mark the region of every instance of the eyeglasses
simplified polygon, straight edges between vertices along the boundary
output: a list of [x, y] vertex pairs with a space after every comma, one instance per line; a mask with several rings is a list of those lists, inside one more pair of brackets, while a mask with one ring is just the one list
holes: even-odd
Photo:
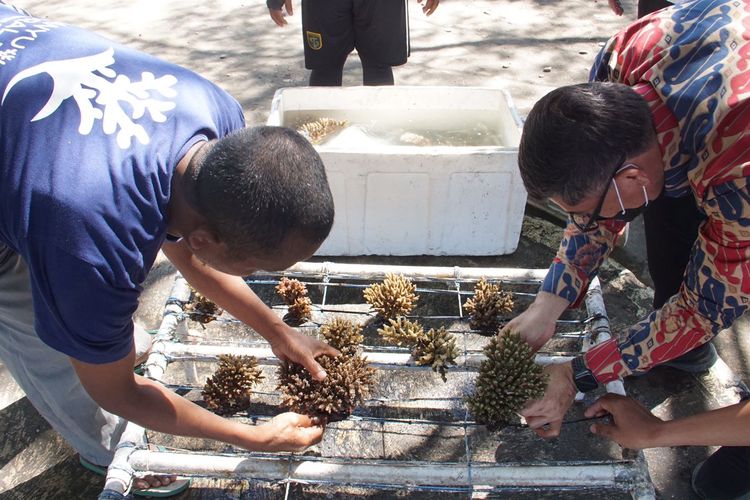
[[[628, 211], [624, 206], [615, 178], [620, 172], [630, 168], [640, 168], [632, 163], [624, 164], [624, 159], [617, 164], [619, 165], [615, 170], [605, 188], [594, 211], [589, 214], [584, 214], [569, 212], [569, 220], [582, 232], [589, 232], [598, 228], [600, 220], [615, 219], [626, 216]], [[611, 217], [603, 217], [599, 215], [609, 190], [610, 183], [614, 184], [616, 195], [621, 208], [621, 213]], [[645, 203], [646, 207], [649, 202], [648, 196], [645, 187], [642, 187], [644, 193]]]

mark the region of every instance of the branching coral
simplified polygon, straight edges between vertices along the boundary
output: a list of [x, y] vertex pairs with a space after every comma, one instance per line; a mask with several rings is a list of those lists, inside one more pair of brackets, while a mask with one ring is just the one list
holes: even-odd
[[312, 307], [312, 303], [305, 285], [296, 279], [290, 279], [283, 276], [276, 288], [276, 292], [284, 301], [288, 307], [288, 312], [292, 323], [302, 324], [311, 318]]
[[316, 359], [328, 374], [323, 381], [314, 381], [309, 372], [300, 365], [293, 363], [282, 363], [279, 370], [279, 381], [278, 388], [282, 393], [281, 405], [295, 412], [324, 418], [330, 421], [344, 419], [371, 394], [375, 370], [368, 366], [366, 359], [351, 350], [347, 349], [338, 357], [322, 355]]
[[313, 121], [307, 122], [298, 127], [298, 132], [303, 135], [313, 144], [320, 144], [328, 136], [341, 130], [347, 126], [348, 122], [344, 120], [338, 120], [322, 117]]
[[321, 326], [320, 332], [327, 343], [339, 350], [355, 349], [356, 350], [363, 341], [362, 326], [355, 323], [349, 320], [340, 318], [336, 318]]
[[430, 329], [427, 333], [418, 322], [400, 317], [396, 319], [390, 319], [388, 324], [379, 329], [378, 332], [383, 339], [390, 344], [398, 346], [406, 346], [412, 349], [412, 355], [418, 365], [423, 366], [431, 366], [433, 370], [440, 373], [442, 380], [446, 381], [446, 370], [449, 365], [454, 364], [459, 352], [456, 346], [455, 338], [446, 331], [444, 327], [437, 329]]
[[185, 305], [184, 309], [188, 312], [188, 318], [194, 321], [204, 324], [208, 323], [214, 320], [223, 313], [223, 310], [220, 308], [213, 302], [197, 291], [191, 288], [192, 292], [191, 297], [191, 302]]
[[416, 294], [416, 286], [407, 278], [401, 275], [388, 274], [382, 283], [378, 284], [374, 284], [365, 289], [364, 294], [365, 301], [383, 318], [388, 319], [408, 314], [415, 307], [418, 297]]
[[506, 330], [493, 337], [484, 349], [486, 359], [481, 363], [473, 394], [467, 398], [467, 403], [477, 422], [485, 424], [492, 428], [502, 427], [512, 420], [527, 401], [541, 397], [544, 393], [548, 378], [543, 372], [542, 367], [534, 362], [532, 348], [517, 334]]
[[389, 320], [389, 324], [377, 330], [382, 339], [388, 343], [397, 346], [406, 346], [411, 347], [415, 345], [419, 339], [425, 336], [423, 327], [417, 322], [408, 320], [402, 317]]
[[501, 290], [499, 285], [489, 283], [485, 278], [481, 278], [475, 287], [473, 297], [468, 299], [464, 305], [464, 309], [469, 315], [471, 328], [477, 330], [494, 333], [497, 329], [498, 325], [498, 316], [502, 314], [508, 314], [512, 312], [514, 305], [513, 297], [511, 293]]
[[257, 382], [263, 379], [261, 371], [258, 367], [257, 358], [250, 356], [220, 355], [219, 360], [219, 365], [213, 376], [208, 378], [202, 391], [202, 395], [208, 409], [223, 415], [231, 414], [248, 408], [250, 404], [251, 389]]
[[455, 361], [459, 354], [455, 338], [442, 327], [438, 329], [432, 329], [418, 338], [413, 350], [413, 355], [418, 365], [425, 366], [431, 366], [434, 372], [439, 372], [444, 382], [446, 381], [446, 371], [449, 365], [456, 365]]

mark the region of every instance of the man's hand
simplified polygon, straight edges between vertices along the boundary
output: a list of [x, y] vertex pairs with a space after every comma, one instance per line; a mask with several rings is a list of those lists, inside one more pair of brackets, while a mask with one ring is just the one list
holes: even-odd
[[439, 0], [416, 0], [422, 5], [422, 9], [425, 15], [429, 16], [435, 11], [439, 4]]
[[314, 338], [303, 334], [290, 327], [286, 326], [284, 334], [275, 337], [271, 347], [273, 352], [280, 360], [298, 363], [310, 372], [314, 379], [319, 381], [324, 379], [327, 374], [320, 364], [314, 359], [321, 354], [326, 354], [330, 356], [337, 356], [341, 353], [329, 345]]
[[545, 438], [555, 437], [559, 435], [563, 418], [573, 401], [577, 391], [574, 384], [571, 363], [567, 362], [547, 365], [544, 372], [550, 376], [544, 398], [529, 402], [525, 408], [520, 411], [521, 415], [525, 418], [528, 425], [539, 436]]
[[[284, 9], [278, 9], [279, 10], [268, 8], [271, 19], [279, 26], [282, 27], [287, 25], [286, 15], [290, 16], [293, 15], [293, 11], [292, 0], [285, 0], [284, 5]], [[287, 12], [285, 14], [284, 10]]]
[[606, 394], [600, 398], [585, 411], [585, 417], [592, 417], [603, 416], [610, 413], [613, 421], [609, 424], [603, 423], [593, 424], [589, 427], [591, 432], [616, 442], [623, 447], [633, 449], [640, 449], [654, 446], [654, 439], [665, 422], [655, 416], [641, 404], [631, 398], [615, 394]]
[[544, 292], [539, 292], [536, 299], [525, 311], [514, 318], [504, 327], [503, 331], [510, 330], [520, 335], [531, 347], [534, 351], [538, 351], [554, 334], [556, 325], [556, 320], [569, 305], [568, 301], [558, 296]]
[[614, 13], [619, 16], [622, 16], [624, 11], [620, 0], [608, 0], [608, 2], [609, 6]]
[[324, 425], [320, 422], [307, 416], [288, 412], [276, 416], [267, 423], [256, 427], [263, 437], [262, 451], [272, 452], [285, 451], [299, 452], [321, 441], [324, 429]]

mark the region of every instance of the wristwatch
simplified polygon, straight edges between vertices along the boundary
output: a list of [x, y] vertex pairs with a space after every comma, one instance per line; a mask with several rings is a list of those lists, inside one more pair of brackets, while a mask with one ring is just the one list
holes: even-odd
[[593, 390], [597, 388], [599, 384], [591, 371], [586, 366], [583, 356], [578, 356], [572, 359], [573, 380], [578, 391], [585, 393]]

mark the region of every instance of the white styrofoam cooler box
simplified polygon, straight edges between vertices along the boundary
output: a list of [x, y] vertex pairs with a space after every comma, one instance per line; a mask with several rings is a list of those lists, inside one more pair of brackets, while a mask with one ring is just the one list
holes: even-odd
[[[347, 121], [350, 126], [332, 140], [316, 147], [325, 165], [336, 208], [335, 221], [330, 235], [316, 255], [496, 255], [514, 252], [518, 244], [526, 199], [517, 164], [517, 156], [521, 123], [508, 94], [501, 89], [462, 87], [424, 87], [390, 86], [386, 87], [303, 87], [278, 89], [267, 124], [295, 127], [302, 121], [324, 117]], [[381, 130], [432, 135], [463, 133], [476, 135], [489, 131], [481, 140], [469, 140], [482, 146], [433, 146], [395, 145], [390, 141], [365, 137], [358, 123]]]

